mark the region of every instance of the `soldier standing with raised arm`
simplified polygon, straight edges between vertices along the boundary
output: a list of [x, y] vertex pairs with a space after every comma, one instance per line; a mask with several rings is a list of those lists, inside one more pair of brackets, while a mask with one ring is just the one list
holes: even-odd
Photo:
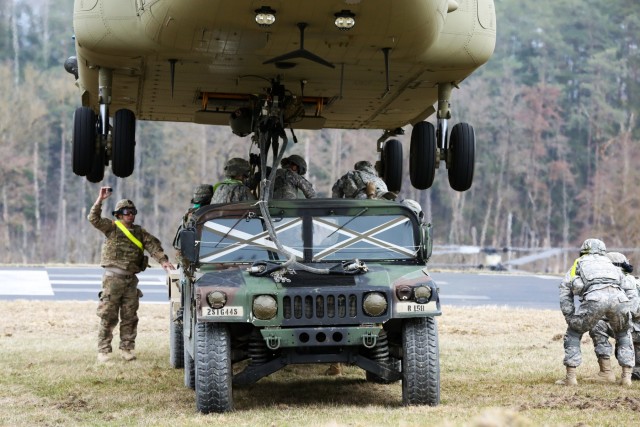
[[167, 272], [174, 268], [165, 254], [159, 240], [134, 222], [137, 211], [133, 201], [126, 199], [120, 200], [112, 213], [117, 220], [101, 217], [102, 201], [111, 196], [112, 190], [108, 187], [102, 187], [88, 217], [91, 224], [105, 235], [105, 240], [102, 248], [101, 265], [104, 269], [104, 273], [97, 314], [101, 319], [98, 335], [98, 363], [104, 363], [109, 360], [112, 349], [111, 342], [113, 337], [112, 333], [120, 318], [120, 345], [121, 355], [124, 360], [129, 361], [136, 359], [134, 352], [137, 333], [139, 299], [144, 295], [137, 287], [138, 281], [136, 274], [144, 270], [148, 259], [144, 254], [145, 249]]

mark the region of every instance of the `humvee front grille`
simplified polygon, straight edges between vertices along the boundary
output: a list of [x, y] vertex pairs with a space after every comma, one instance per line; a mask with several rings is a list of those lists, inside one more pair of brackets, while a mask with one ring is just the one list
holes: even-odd
[[359, 301], [360, 295], [355, 294], [345, 293], [346, 294], [298, 295], [287, 295], [283, 297], [283, 318], [289, 320], [312, 320], [333, 319], [337, 320], [342, 319], [356, 319], [359, 315], [360, 306]]

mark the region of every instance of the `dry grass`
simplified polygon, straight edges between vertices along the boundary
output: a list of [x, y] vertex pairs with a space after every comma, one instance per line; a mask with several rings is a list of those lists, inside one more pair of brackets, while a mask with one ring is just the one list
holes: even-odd
[[163, 426], [167, 425], [284, 426], [312, 425], [327, 426], [425, 426], [512, 426], [565, 425], [569, 426], [636, 425], [640, 416], [640, 383], [629, 388], [591, 383], [583, 379], [598, 370], [591, 343], [583, 338], [585, 362], [578, 372], [580, 385], [577, 389], [553, 385], [554, 381], [562, 377], [562, 335], [565, 325], [559, 311], [518, 310], [498, 308], [445, 308], [439, 323], [441, 358], [441, 405], [437, 407], [402, 407], [400, 384], [381, 385], [364, 382], [363, 370], [349, 366], [342, 377], [329, 378], [322, 375], [325, 366], [291, 366], [249, 387], [234, 390], [235, 412], [221, 415], [200, 415], [195, 410], [194, 392], [183, 386], [182, 370], [171, 369], [168, 364], [168, 307], [164, 305], [145, 305], [141, 306], [138, 345], [139, 360], [131, 363], [116, 361], [106, 366], [95, 365], [95, 338], [98, 321], [93, 303], [0, 302], [2, 317], [0, 327], [0, 425], [12, 426], [129, 425]]

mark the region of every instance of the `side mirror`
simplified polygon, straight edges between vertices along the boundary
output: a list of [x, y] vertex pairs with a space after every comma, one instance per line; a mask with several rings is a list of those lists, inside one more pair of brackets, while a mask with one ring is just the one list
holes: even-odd
[[196, 246], [196, 231], [193, 229], [184, 229], [180, 231], [179, 239], [180, 243], [180, 249], [183, 257], [190, 262], [194, 263], [198, 261], [198, 249]]
[[421, 223], [420, 226], [421, 243], [421, 248], [422, 256], [426, 263], [432, 254], [433, 242], [431, 236], [431, 223]]

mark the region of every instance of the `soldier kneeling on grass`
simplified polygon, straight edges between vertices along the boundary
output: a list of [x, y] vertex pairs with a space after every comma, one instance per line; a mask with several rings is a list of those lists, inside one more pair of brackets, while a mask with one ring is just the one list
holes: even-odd
[[[633, 295], [626, 288], [623, 272], [607, 257], [605, 244], [600, 239], [586, 239], [580, 248], [580, 257], [576, 259], [572, 267], [566, 274], [560, 285], [559, 293], [561, 310], [567, 323], [567, 329], [564, 338], [566, 377], [555, 383], [560, 385], [577, 386], [576, 369], [582, 362], [580, 343], [583, 334], [593, 329], [600, 319], [607, 318], [616, 340], [616, 357], [622, 368], [621, 385], [630, 387], [632, 370], [635, 363], [634, 351], [629, 332], [631, 314], [634, 303], [629, 297]], [[579, 309], [575, 309], [574, 296], [578, 297], [580, 301]]]

